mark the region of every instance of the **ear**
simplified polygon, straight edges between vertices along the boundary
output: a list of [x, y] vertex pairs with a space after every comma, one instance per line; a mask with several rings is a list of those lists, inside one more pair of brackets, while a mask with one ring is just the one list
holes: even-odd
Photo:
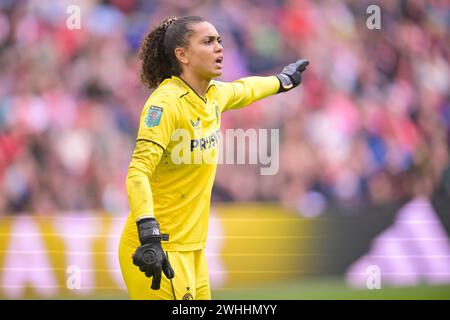
[[181, 47], [177, 47], [175, 50], [175, 53], [176, 57], [182, 65], [185, 65], [189, 63], [189, 60], [187, 52], [185, 48]]

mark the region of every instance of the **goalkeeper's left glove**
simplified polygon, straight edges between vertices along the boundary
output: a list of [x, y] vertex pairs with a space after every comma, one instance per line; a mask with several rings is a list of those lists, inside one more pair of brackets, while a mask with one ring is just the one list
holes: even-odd
[[137, 249], [132, 258], [135, 265], [148, 277], [153, 277], [151, 288], [155, 290], [160, 289], [161, 275], [162, 271], [168, 279], [172, 279], [174, 276], [174, 272], [161, 246], [161, 236], [158, 222], [152, 217], [146, 217], [137, 221], [138, 234], [141, 245]]
[[309, 60], [301, 59], [294, 63], [289, 64], [282, 70], [280, 74], [276, 75], [280, 82], [280, 87], [278, 93], [287, 91], [297, 86], [301, 83], [301, 73], [307, 68], [305, 67], [309, 64]]

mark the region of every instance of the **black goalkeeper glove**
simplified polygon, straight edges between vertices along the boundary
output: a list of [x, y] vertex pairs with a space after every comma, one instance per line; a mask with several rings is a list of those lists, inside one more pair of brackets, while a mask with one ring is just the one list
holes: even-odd
[[301, 59], [294, 63], [289, 64], [282, 70], [280, 74], [276, 75], [280, 82], [280, 87], [278, 93], [287, 91], [297, 86], [301, 83], [301, 73], [305, 70], [307, 65], [310, 64], [308, 60]]
[[138, 234], [141, 244], [133, 255], [133, 263], [139, 267], [140, 271], [144, 272], [147, 277], [153, 277], [151, 288], [155, 290], [160, 289], [161, 275], [162, 270], [168, 279], [172, 279], [174, 276], [174, 272], [161, 246], [161, 236], [158, 222], [153, 218], [144, 218], [137, 221]]

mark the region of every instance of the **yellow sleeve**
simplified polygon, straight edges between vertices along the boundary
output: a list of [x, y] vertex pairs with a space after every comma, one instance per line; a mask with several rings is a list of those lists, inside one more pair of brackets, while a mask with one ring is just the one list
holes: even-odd
[[273, 76], [263, 77], [253, 76], [251, 77], [246, 77], [230, 83], [221, 82], [217, 82], [217, 87], [219, 92], [222, 112], [232, 109], [239, 109], [268, 96], [276, 94], [280, 88], [280, 83], [277, 77]]
[[126, 186], [129, 204], [131, 213], [136, 220], [144, 216], [154, 217], [153, 201], [150, 183], [150, 178], [154, 172], [163, 154], [163, 149], [158, 145], [152, 142], [145, 140], [138, 140], [133, 153], [126, 180]]
[[177, 125], [177, 108], [178, 100], [169, 93], [167, 92], [158, 92], [149, 98], [141, 114], [139, 129], [137, 136], [137, 140], [141, 139], [151, 141], [159, 145], [165, 150], [170, 141], [173, 132]]

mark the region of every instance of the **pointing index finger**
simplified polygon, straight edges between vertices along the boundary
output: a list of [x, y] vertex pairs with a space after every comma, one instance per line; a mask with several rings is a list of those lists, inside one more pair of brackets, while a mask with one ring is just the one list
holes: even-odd
[[298, 71], [303, 72], [309, 64], [309, 61], [304, 59], [303, 59], [296, 61], [297, 69]]

